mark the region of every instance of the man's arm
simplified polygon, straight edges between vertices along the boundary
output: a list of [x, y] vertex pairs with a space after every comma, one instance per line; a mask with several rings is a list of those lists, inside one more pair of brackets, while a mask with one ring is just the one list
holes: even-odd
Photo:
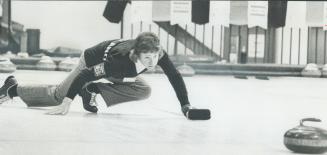
[[181, 106], [187, 105], [190, 104], [188, 98], [187, 90], [183, 79], [181, 75], [177, 69], [175, 67], [171, 61], [165, 51], [163, 54], [163, 55], [158, 62], [158, 65], [162, 68], [164, 72], [167, 76], [170, 82], [174, 89], [178, 99], [180, 102]]
[[158, 64], [162, 68], [164, 72], [167, 76], [176, 93], [181, 105], [181, 110], [186, 117], [191, 120], [205, 120], [210, 119], [211, 115], [210, 110], [208, 109], [197, 109], [191, 106], [189, 100], [188, 101], [188, 96], [185, 84], [183, 79], [181, 75], [177, 69], [175, 67], [169, 58], [167, 53], [163, 51], [163, 53], [160, 57]]
[[86, 66], [89, 67], [96, 65], [98, 63], [103, 61], [104, 52], [109, 44], [114, 40], [107, 40], [109, 41], [104, 41], [96, 45], [86, 49], [84, 52], [84, 55]]

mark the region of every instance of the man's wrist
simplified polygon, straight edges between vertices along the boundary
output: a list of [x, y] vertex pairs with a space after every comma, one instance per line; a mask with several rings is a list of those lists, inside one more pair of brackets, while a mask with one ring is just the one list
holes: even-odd
[[65, 103], [71, 103], [73, 100], [71, 98], [67, 97], [65, 97], [62, 102]]
[[184, 115], [187, 117], [187, 114], [190, 109], [192, 109], [191, 105], [190, 104], [186, 104], [182, 106], [181, 109]]

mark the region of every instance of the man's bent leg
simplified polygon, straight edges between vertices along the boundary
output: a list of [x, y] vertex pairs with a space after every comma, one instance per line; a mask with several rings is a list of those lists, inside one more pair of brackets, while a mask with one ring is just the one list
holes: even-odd
[[149, 85], [141, 78], [137, 77], [135, 82], [115, 83], [116, 84], [100, 83], [96, 83], [97, 86], [101, 94], [107, 105], [107, 106], [111, 106], [117, 104], [125, 102], [140, 100], [145, 99], [149, 97], [151, 93], [151, 89]]
[[[84, 58], [84, 54], [82, 54], [79, 61], [78, 65], [73, 69], [65, 79], [65, 80], [61, 82], [58, 86], [55, 91], [55, 97], [57, 101], [62, 102], [62, 101], [66, 96], [71, 85], [75, 79], [81, 72], [84, 69], [86, 69], [85, 59]], [[79, 95], [82, 97], [83, 101], [83, 105], [84, 109], [90, 112], [96, 113], [98, 110], [96, 106], [94, 106], [90, 105], [90, 101], [92, 98], [92, 94], [86, 91], [86, 89], [81, 89], [83, 90], [79, 90]]]
[[57, 100], [60, 102], [63, 100], [67, 93], [71, 85], [74, 80], [82, 70], [86, 68], [84, 57], [84, 54], [81, 55], [78, 65], [69, 73], [69, 74], [58, 86], [56, 89], [55, 95]]
[[24, 85], [18, 85], [17, 89], [17, 93], [20, 98], [26, 103], [28, 107], [39, 107], [56, 106], [60, 104], [54, 97], [54, 92], [56, 88], [56, 86], [54, 85], [48, 85], [30, 84], [26, 84]]

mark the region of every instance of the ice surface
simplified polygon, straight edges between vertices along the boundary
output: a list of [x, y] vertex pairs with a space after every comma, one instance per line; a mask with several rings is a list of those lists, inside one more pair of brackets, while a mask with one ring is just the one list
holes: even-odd
[[[0, 155], [54, 155], [69, 154], [88, 155], [92, 154], [101, 155], [133, 154], [132, 155], [158, 154], [162, 155], [173, 154], [179, 155], [184, 154], [204, 154], [243, 155], [247, 154], [270, 155], [293, 154], [283, 146], [283, 134], [289, 129], [298, 125], [301, 118], [310, 117], [316, 117], [322, 119], [323, 123], [305, 123], [307, 124], [327, 128], [327, 98], [326, 94], [327, 84], [326, 78], [270, 77], [270, 80], [259, 80], [252, 77], [246, 80], [242, 79], [236, 79], [231, 76], [197, 76], [184, 78], [188, 89], [190, 101], [194, 107], [211, 109], [212, 119], [208, 121], [192, 121], [185, 119], [180, 110], [179, 103], [167, 78], [160, 74], [147, 74], [143, 76], [152, 87], [152, 94], [150, 98], [142, 101], [126, 103], [107, 108], [100, 95], [97, 99], [99, 103], [99, 114], [90, 114], [83, 110], [80, 97], [76, 97], [69, 113], [65, 116], [53, 116], [43, 114], [50, 108], [28, 108], [19, 98], [15, 98], [13, 103], [9, 102], [0, 106]], [[25, 71], [19, 70], [14, 73], [20, 83], [45, 83], [54, 84], [59, 82], [67, 76], [66, 72]], [[1, 84], [9, 74], [0, 74]]]

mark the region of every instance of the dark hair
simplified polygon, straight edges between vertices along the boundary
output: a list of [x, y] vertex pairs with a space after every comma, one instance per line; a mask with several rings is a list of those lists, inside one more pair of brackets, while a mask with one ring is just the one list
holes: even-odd
[[135, 40], [135, 44], [134, 49], [135, 54], [138, 55], [141, 53], [146, 53], [150, 52], [152, 53], [160, 51], [160, 43], [159, 39], [156, 34], [155, 34], [151, 32], [143, 32], [139, 34]]

